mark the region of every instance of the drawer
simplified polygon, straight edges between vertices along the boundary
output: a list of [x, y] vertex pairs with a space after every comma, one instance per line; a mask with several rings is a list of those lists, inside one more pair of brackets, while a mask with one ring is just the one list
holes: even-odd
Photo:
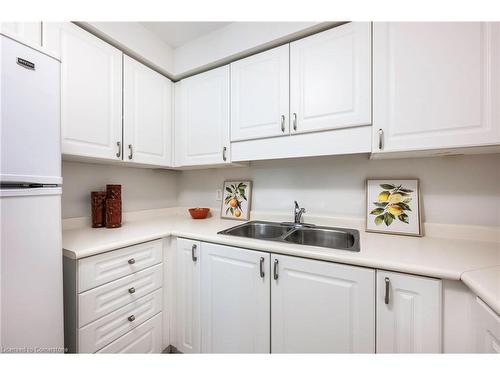
[[78, 290], [80, 293], [90, 289], [133, 273], [162, 262], [162, 239], [147, 242], [124, 248], [79, 260], [78, 265]]
[[123, 306], [135, 301], [161, 287], [162, 287], [163, 265], [159, 264], [154, 266], [87, 291], [78, 295], [78, 313], [79, 315], [78, 324], [80, 328], [91, 322]]
[[[162, 288], [161, 288], [143, 297], [79, 329], [78, 346], [79, 353], [92, 353], [102, 348], [143, 323], [158, 313], [162, 311]], [[132, 321], [128, 320], [132, 315], [135, 319]]]
[[129, 354], [162, 353], [162, 312], [147, 321], [103, 348], [96, 353], [127, 353]]

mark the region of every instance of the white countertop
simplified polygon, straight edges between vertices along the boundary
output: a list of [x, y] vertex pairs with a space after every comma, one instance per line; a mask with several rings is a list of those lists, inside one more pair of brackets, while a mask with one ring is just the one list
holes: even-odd
[[496, 266], [487, 268], [464, 272], [461, 278], [464, 283], [478, 296], [494, 310], [500, 315], [500, 266]]
[[[70, 219], [64, 221], [63, 240], [64, 255], [71, 258], [78, 259], [142, 242], [169, 236], [174, 236], [269, 252], [401, 272], [452, 280], [463, 280], [473, 291], [499, 313], [500, 307], [498, 300], [500, 273], [500, 246], [499, 242], [485, 241], [462, 238], [450, 238], [452, 231], [448, 229], [440, 231], [449, 237], [436, 237], [436, 229], [432, 230], [434, 236], [418, 237], [398, 236], [365, 232], [360, 221], [325, 218], [311, 220], [314, 224], [355, 228], [360, 231], [360, 252], [346, 251], [260, 240], [217, 234], [217, 232], [240, 224], [242, 222], [212, 217], [202, 220], [192, 220], [185, 209], [176, 208], [125, 214], [123, 226], [117, 229], [91, 228], [87, 219]], [[266, 219], [276, 221], [285, 221], [287, 217], [252, 217], [253, 220]], [[461, 232], [468, 231], [465, 227]]]

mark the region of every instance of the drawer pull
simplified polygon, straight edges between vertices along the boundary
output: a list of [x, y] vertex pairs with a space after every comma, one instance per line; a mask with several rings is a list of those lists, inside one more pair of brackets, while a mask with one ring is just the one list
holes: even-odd
[[131, 323], [132, 322], [135, 320], [135, 317], [136, 316], [132, 315], [128, 317], [128, 319]]
[[134, 287], [132, 287], [128, 289], [128, 292], [131, 294], [135, 293], [135, 291], [136, 291]]
[[390, 300], [389, 301], [390, 285], [390, 279], [387, 277], [385, 277], [385, 291], [384, 302], [387, 306], [389, 304]]
[[195, 252], [197, 248], [197, 245], [195, 244], [192, 245], [191, 253], [192, 257], [192, 261], [195, 262], [197, 261], [197, 257]]
[[132, 258], [128, 260], [128, 263], [132, 265], [133, 264], [135, 264], [135, 260], [136, 259]]

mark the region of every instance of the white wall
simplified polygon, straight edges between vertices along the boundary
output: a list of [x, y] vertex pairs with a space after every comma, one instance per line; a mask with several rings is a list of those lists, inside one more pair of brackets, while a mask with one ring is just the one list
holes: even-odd
[[251, 178], [254, 184], [252, 204], [254, 211], [289, 211], [292, 219], [293, 200], [297, 200], [311, 214], [325, 214], [335, 216], [363, 218], [365, 211], [365, 178], [370, 177], [374, 178], [387, 177], [416, 177], [420, 179], [423, 199], [424, 222], [437, 223], [500, 226], [500, 155], [463, 156], [371, 161], [364, 155], [253, 162], [248, 168], [219, 169], [200, 171], [184, 171], [178, 178], [178, 204], [184, 206], [204, 206], [220, 208], [220, 202], [215, 201], [215, 190], [221, 187], [224, 179], [233, 178]]
[[334, 22], [235, 22], [206, 34], [174, 49], [174, 73], [177, 78], [230, 61], [283, 43], [293, 38], [332, 26]]
[[124, 212], [158, 208], [165, 208], [175, 206], [177, 197], [176, 182], [178, 172], [135, 168], [110, 165], [89, 164], [73, 162], [63, 162], [62, 167], [63, 180], [62, 213], [63, 218], [90, 216], [90, 191], [105, 190], [105, 184], [122, 184], [122, 203]]
[[164, 42], [156, 35], [137, 22], [79, 22], [78, 24], [83, 27], [105, 39], [111, 42], [131, 56], [146, 63], [160, 72], [168, 76], [173, 76], [173, 50], [171, 46]]

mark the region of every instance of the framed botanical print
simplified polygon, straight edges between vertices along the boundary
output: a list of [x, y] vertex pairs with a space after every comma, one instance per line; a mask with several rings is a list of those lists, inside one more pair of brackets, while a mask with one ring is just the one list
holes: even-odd
[[248, 221], [250, 217], [251, 201], [251, 181], [247, 180], [229, 180], [224, 182], [223, 189], [224, 198], [222, 202], [221, 217], [222, 218]]
[[371, 232], [417, 236], [422, 236], [421, 211], [419, 184], [418, 179], [380, 179], [376, 180], [368, 179], [366, 182], [366, 231]]

